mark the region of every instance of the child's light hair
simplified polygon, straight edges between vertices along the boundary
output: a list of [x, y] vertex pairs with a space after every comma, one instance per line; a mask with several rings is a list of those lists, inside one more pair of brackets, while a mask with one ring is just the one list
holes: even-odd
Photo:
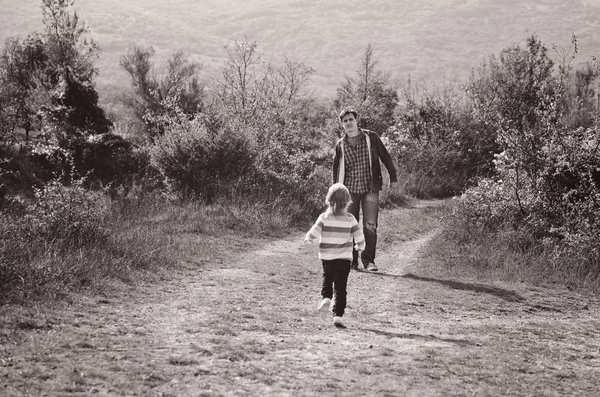
[[341, 183], [334, 183], [329, 189], [325, 201], [328, 207], [327, 212], [331, 213], [334, 215], [345, 215], [349, 206], [351, 202], [351, 197], [349, 192], [347, 188]]

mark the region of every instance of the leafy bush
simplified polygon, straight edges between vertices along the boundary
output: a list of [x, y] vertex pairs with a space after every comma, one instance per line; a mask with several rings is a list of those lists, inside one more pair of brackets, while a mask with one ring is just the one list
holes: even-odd
[[0, 145], [0, 184], [4, 186], [6, 193], [10, 195], [19, 195], [23, 194], [31, 197], [33, 194], [33, 187], [40, 187], [57, 176], [67, 172], [69, 165], [69, 156], [68, 152], [55, 145], [45, 143], [38, 141], [27, 144], [6, 144]]
[[[494, 176], [480, 179], [477, 185], [469, 189], [460, 197], [447, 221], [445, 236], [450, 241], [456, 242], [467, 255], [492, 241], [500, 253], [484, 258], [479, 255], [475, 266], [488, 266], [497, 269], [510, 269], [514, 273], [529, 269], [530, 274], [543, 273], [538, 279], [568, 280], [572, 284], [600, 287], [600, 223], [597, 219], [600, 212], [600, 159], [598, 152], [600, 137], [600, 126], [577, 127], [584, 111], [565, 100], [565, 95], [571, 88], [567, 86], [569, 69], [562, 65], [556, 74], [544, 46], [533, 36], [527, 40], [527, 50], [514, 47], [503, 51], [499, 61], [491, 60], [487, 74], [483, 73], [471, 86], [471, 91], [475, 113], [483, 123], [494, 128], [500, 152], [494, 158]], [[518, 269], [509, 263], [515, 259], [523, 265]], [[580, 112], [571, 117], [570, 112]]]
[[496, 136], [493, 130], [473, 117], [472, 110], [463, 93], [447, 88], [442, 91], [430, 90], [409, 86], [403, 92], [405, 105], [394, 126], [382, 136], [398, 164], [400, 180], [405, 184], [404, 189], [407, 193], [420, 197], [447, 197], [459, 194], [474, 183], [478, 177], [491, 175], [493, 155], [497, 150]]
[[40, 189], [35, 189], [35, 201], [27, 207], [24, 221], [27, 226], [29, 236], [36, 240], [40, 239], [45, 242], [51, 242], [70, 247], [79, 247], [96, 243], [107, 236], [107, 230], [102, 227], [103, 221], [109, 212], [109, 200], [103, 192], [95, 192], [87, 190], [83, 187], [83, 180], [74, 181], [71, 186], [64, 186], [55, 179]]
[[85, 139], [78, 140], [71, 143], [69, 150], [73, 157], [74, 166], [78, 174], [86, 176], [87, 185], [111, 186], [113, 189], [122, 186], [127, 188], [148, 176], [150, 163], [148, 154], [145, 149], [136, 147], [129, 141], [116, 134], [109, 133], [105, 134], [90, 135]]
[[[64, 186], [56, 179], [40, 188], [36, 188], [33, 200], [25, 201], [13, 196], [0, 213], [0, 289], [9, 291], [22, 283], [32, 284], [43, 283], [56, 276], [57, 269], [51, 269], [43, 258], [61, 257], [76, 250], [101, 244], [108, 238], [108, 230], [103, 226], [109, 213], [109, 199], [101, 192], [92, 192], [84, 189], [82, 180], [76, 181], [70, 186]], [[67, 268], [60, 272], [70, 272]]]
[[287, 152], [281, 144], [273, 142], [257, 155], [254, 171], [249, 180], [248, 191], [262, 192], [263, 195], [268, 195], [280, 203], [280, 210], [287, 213], [296, 220], [309, 216], [313, 216], [324, 208], [324, 198], [331, 179], [329, 164], [331, 157], [331, 150], [323, 149], [310, 152]]
[[214, 200], [221, 187], [229, 183], [233, 183], [248, 174], [252, 167], [254, 152], [252, 141], [241, 131], [233, 132], [225, 129], [214, 133], [209, 132], [203, 122], [198, 118], [189, 120], [183, 116], [172, 120], [164, 135], [157, 138], [150, 149], [151, 164], [159, 170], [163, 176], [166, 184], [171, 190], [187, 198], [198, 197], [209, 203]]

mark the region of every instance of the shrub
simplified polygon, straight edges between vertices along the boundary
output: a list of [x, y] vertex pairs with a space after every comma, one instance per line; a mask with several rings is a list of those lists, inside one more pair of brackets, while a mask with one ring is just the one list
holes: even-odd
[[68, 152], [72, 153], [74, 166], [79, 175], [86, 175], [86, 186], [109, 186], [113, 189], [122, 186], [126, 188], [132, 186], [135, 182], [147, 177], [149, 173], [149, 157], [146, 149], [137, 147], [127, 140], [116, 134], [108, 133], [107, 134], [89, 135], [84, 139], [71, 142]]
[[164, 135], [157, 138], [154, 144], [150, 149], [151, 164], [159, 170], [170, 190], [179, 194], [186, 198], [197, 197], [202, 199], [209, 203], [213, 201], [221, 186], [234, 182], [248, 174], [252, 167], [254, 152], [252, 142], [246, 134], [242, 131], [233, 132], [225, 129], [213, 133], [209, 132], [203, 122], [197, 118], [190, 120], [183, 118], [173, 119]]
[[493, 155], [498, 149], [495, 140], [496, 136], [494, 131], [484, 123], [480, 122], [473, 116], [470, 104], [463, 93], [447, 88], [440, 92], [423, 88], [415, 89], [409, 87], [404, 90], [405, 108], [398, 117], [395, 125], [383, 134], [383, 138], [391, 153], [395, 157], [399, 170], [400, 180], [404, 182], [404, 189], [407, 193], [420, 197], [450, 197], [461, 193], [479, 178], [491, 175]]
[[68, 186], [64, 186], [55, 179], [40, 189], [35, 189], [35, 201], [27, 207], [24, 221], [27, 226], [29, 235], [34, 239], [40, 239], [46, 242], [58, 243], [70, 247], [79, 247], [96, 243], [107, 236], [107, 230], [102, 227], [103, 221], [109, 212], [109, 200], [103, 192], [94, 192], [87, 190], [83, 187], [83, 178]]
[[34, 198], [28, 201], [15, 197], [11, 197], [0, 213], [0, 290], [7, 292], [22, 284], [33, 286], [44, 283], [51, 279], [56, 279], [58, 273], [69, 273], [73, 270], [53, 268], [50, 264], [63, 257], [71, 255], [78, 250], [103, 244], [109, 236], [108, 230], [103, 226], [109, 213], [109, 199], [101, 192], [92, 192], [84, 189], [82, 180], [74, 181], [71, 186], [64, 186], [56, 179], [40, 188], [36, 188]]

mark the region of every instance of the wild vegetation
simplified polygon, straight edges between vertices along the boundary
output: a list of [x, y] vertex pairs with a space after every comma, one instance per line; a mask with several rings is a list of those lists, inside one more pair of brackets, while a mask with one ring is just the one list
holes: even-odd
[[[132, 92], [122, 97], [122, 113], [109, 116], [98, 102], [96, 61], [100, 50], [76, 12], [72, 0], [42, 0], [44, 31], [5, 41], [0, 60], [0, 285], [3, 300], [29, 300], [34, 294], [54, 298], [71, 290], [102, 285], [108, 279], [128, 280], [134, 274], [172, 266], [189, 255], [170, 235], [194, 233], [209, 237], [224, 235], [280, 235], [314, 217], [323, 207], [323, 197], [330, 180], [331, 147], [341, 133], [335, 114], [343, 104], [359, 109], [362, 126], [379, 132], [396, 161], [406, 197], [384, 196], [383, 207], [410, 197], [457, 198], [447, 217], [444, 230], [430, 248], [432, 256], [451, 265], [458, 263], [480, 269], [505, 270], [504, 277], [533, 278], [540, 274], [575, 285], [597, 288], [600, 274], [599, 228], [600, 166], [595, 84], [599, 70], [595, 61], [576, 68], [571, 64], [579, 49], [576, 36], [557, 62], [550, 56], [547, 47], [535, 36], [528, 37], [524, 47], [512, 44], [474, 70], [462, 89], [435, 89], [413, 84], [395, 86], [390, 72], [382, 69], [371, 44], [356, 59], [357, 70], [342, 82], [330, 104], [317, 101], [305, 90], [315, 69], [287, 56], [281, 63], [266, 61], [250, 36], [223, 46], [224, 60], [215, 75], [207, 75], [179, 49], [174, 52], [159, 75], [152, 47], [133, 47], [122, 54], [119, 64], [130, 78]], [[480, 251], [492, 241], [494, 255]]]

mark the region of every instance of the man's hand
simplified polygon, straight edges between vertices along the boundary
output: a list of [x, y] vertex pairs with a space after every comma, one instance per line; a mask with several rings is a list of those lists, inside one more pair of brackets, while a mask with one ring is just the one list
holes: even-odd
[[399, 182], [390, 182], [390, 192], [396, 194], [400, 193], [400, 189]]

